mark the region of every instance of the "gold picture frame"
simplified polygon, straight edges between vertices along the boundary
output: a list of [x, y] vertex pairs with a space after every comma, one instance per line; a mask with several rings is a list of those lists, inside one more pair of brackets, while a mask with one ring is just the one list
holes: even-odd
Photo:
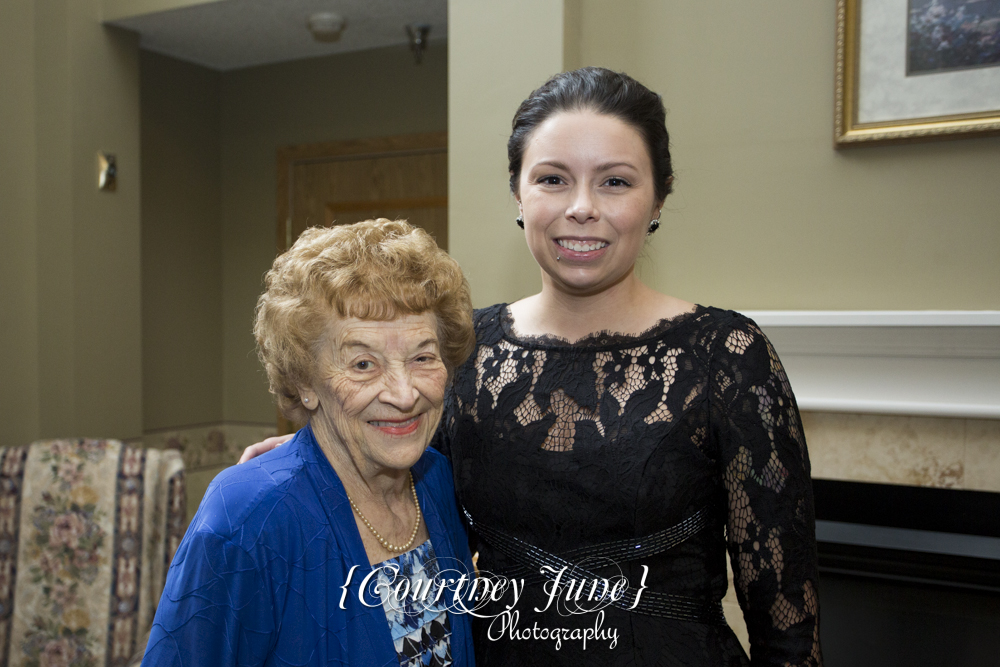
[[[955, 90], [973, 80], [1000, 81], [1000, 64], [982, 68], [934, 72], [929, 76], [909, 77], [899, 71], [898, 62], [889, 74], [878, 72], [882, 79], [909, 91], [909, 109], [895, 109], [890, 113], [882, 112], [883, 117], [861, 110], [861, 104], [867, 92], [858, 88], [864, 73], [873, 71], [873, 63], [862, 61], [866, 56], [862, 48], [862, 2], [868, 15], [898, 13], [901, 0], [837, 0], [837, 17], [835, 113], [834, 144], [836, 148], [931, 140], [955, 139], [996, 135], [1000, 134], [1000, 102], [995, 101], [994, 86], [987, 86], [983, 93], [985, 109], [965, 108], [959, 113], [940, 113], [940, 100], [949, 96], [940, 91]], [[908, 23], [904, 23], [901, 44], [898, 29], [879, 34], [879, 47], [887, 43], [898, 51], [901, 46], [903, 51], [890, 57], [906, 59]], [[919, 83], [929, 81], [938, 84], [935, 104], [928, 104], [921, 114]], [[879, 87], [876, 92], [894, 104], [899, 103]], [[891, 20], [909, 21], [909, 11], [900, 16], [892, 15]], [[963, 90], [962, 100], [977, 95], [975, 90]], [[915, 95], [912, 83], [918, 82]], [[970, 104], [974, 107], [976, 103], [973, 98]]]

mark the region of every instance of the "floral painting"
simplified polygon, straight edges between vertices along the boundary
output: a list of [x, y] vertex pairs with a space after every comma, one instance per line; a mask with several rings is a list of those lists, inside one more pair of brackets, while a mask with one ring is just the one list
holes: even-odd
[[836, 82], [834, 106], [834, 135], [837, 148], [915, 141], [980, 137], [1000, 134], [1000, 0], [837, 0]]
[[1000, 0], [910, 0], [907, 43], [907, 75], [921, 74], [1000, 65]]

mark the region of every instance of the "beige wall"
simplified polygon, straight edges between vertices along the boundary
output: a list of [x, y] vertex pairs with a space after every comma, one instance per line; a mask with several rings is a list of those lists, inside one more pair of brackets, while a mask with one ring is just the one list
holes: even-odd
[[[41, 411], [43, 436], [90, 435], [129, 438], [141, 435], [141, 376], [139, 238], [140, 181], [137, 36], [103, 27], [98, 23], [99, 9], [97, 0], [75, 0], [65, 3], [63, 17], [38, 22], [39, 86], [45, 90], [38, 105], [39, 199], [39, 261], [40, 291]], [[113, 194], [96, 190], [96, 154], [99, 149], [117, 154], [118, 188]], [[59, 30], [59, 19], [65, 17], [64, 29]]]
[[[650, 0], [616, 3], [599, 0], [493, 3], [488, 9], [471, 0], [450, 1], [452, 183], [451, 240], [452, 250], [469, 275], [477, 305], [520, 298], [537, 286], [520, 231], [510, 221], [516, 212], [507, 195], [504, 142], [516, 104], [549, 74], [579, 64], [625, 69], [665, 97], [677, 174], [675, 193], [666, 202], [662, 227], [650, 243], [639, 271], [654, 287], [700, 303], [744, 309], [1000, 309], [999, 224], [1000, 137], [835, 151], [832, 146], [835, 11], [831, 4], [780, 0], [765, 5], [710, 1]], [[579, 30], [579, 38], [561, 38], [562, 29]]]
[[222, 420], [222, 288], [220, 94], [221, 75], [211, 70], [146, 51], [140, 53], [141, 81], [142, 213], [142, 320], [143, 428], [147, 431]]
[[447, 49], [445, 42], [432, 41], [421, 65], [416, 65], [408, 48], [401, 46], [239, 70], [222, 74], [221, 104], [224, 357], [224, 418], [228, 421], [273, 423], [277, 414], [266, 388], [265, 376], [255, 355], [251, 330], [254, 305], [262, 287], [261, 279], [274, 259], [276, 227], [276, 149], [292, 144], [445, 130], [447, 126]]
[[103, 0], [102, 20], [111, 21], [153, 13], [184, 8], [196, 5], [220, 1], [218, 0]]
[[[3, 8], [4, 49], [18, 49], [0, 62], [4, 88], [4, 132], [13, 152], [4, 151], [4, 216], [16, 216], [17, 230], [5, 219], [3, 234], [11, 238], [12, 265], [4, 270], [4, 308], [11, 307], [11, 325], [4, 324], [0, 346], [4, 351], [4, 377], [13, 380], [7, 392], [25, 392], [3, 405], [5, 425], [0, 444], [20, 444], [32, 438], [76, 435], [134, 437], [141, 434], [141, 376], [140, 365], [138, 62], [136, 36], [101, 27], [99, 0], [64, 0], [41, 3], [16, 0]], [[119, 188], [115, 194], [96, 191], [96, 151], [110, 151], [118, 156]]]
[[506, 145], [512, 115], [525, 95], [563, 67], [564, 50], [572, 52], [577, 44], [564, 36], [564, 9], [562, 0], [513, 0], [485, 3], [474, 0], [449, 0], [449, 248], [471, 282], [474, 304], [478, 307], [501, 301], [514, 301], [540, 289], [539, 270], [525, 247], [523, 233], [516, 227], [517, 208], [508, 188]]
[[0, 4], [0, 91], [0, 160], [0, 367], [4, 375], [0, 387], [0, 421], [6, 425], [0, 432], [0, 445], [25, 443], [37, 436], [39, 428], [38, 357], [38, 321], [36, 187], [34, 34], [34, 3], [28, 0], [10, 0]]

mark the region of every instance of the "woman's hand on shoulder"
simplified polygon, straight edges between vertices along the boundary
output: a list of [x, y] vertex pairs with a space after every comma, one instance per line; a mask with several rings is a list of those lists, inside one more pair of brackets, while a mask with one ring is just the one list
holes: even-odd
[[246, 448], [238, 462], [240, 465], [283, 444], [292, 438], [295, 434], [286, 434], [288, 435], [275, 436], [267, 438], [261, 442], [256, 443]]

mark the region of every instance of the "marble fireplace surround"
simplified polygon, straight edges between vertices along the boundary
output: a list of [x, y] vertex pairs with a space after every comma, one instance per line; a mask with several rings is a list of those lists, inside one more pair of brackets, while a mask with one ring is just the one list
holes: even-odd
[[1000, 311], [746, 311], [769, 336], [783, 362], [802, 413], [815, 478], [1000, 492]]

